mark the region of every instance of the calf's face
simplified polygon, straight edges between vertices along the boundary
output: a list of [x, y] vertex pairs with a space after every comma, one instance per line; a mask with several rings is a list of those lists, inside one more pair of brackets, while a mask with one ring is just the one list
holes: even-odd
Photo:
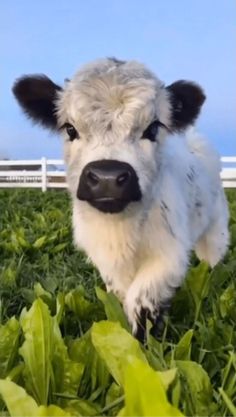
[[200, 87], [191, 82], [179, 81], [167, 87], [156, 77], [142, 65], [133, 61], [127, 62], [110, 59], [104, 59], [85, 66], [70, 80], [66, 81], [63, 89], [44, 76], [27, 76], [17, 80], [13, 88], [13, 92], [28, 116], [47, 127], [54, 130], [61, 131], [64, 137], [64, 152], [67, 169], [67, 182], [73, 198], [79, 201], [82, 206], [105, 213], [119, 213], [131, 207], [141, 210], [151, 202], [161, 163], [161, 148], [167, 134], [185, 129], [188, 125], [193, 123], [205, 98]]

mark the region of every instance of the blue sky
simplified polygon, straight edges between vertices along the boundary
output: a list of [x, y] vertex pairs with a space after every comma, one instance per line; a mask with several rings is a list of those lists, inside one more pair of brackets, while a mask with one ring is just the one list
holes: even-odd
[[236, 154], [236, 65], [235, 43], [236, 35], [236, 4], [234, 0], [106, 0], [42, 0], [38, 1], [26, 0], [10, 0], [0, 2], [0, 44], [1, 68], [0, 87], [1, 91], [0, 110], [0, 157], [21, 158], [62, 157], [62, 144], [59, 138], [38, 127], [31, 125], [22, 114], [11, 93], [11, 88], [15, 78], [28, 73], [45, 73], [57, 83], [62, 83], [65, 77], [71, 77], [80, 65], [99, 57], [114, 56], [123, 59], [134, 59], [142, 61], [148, 66], [167, 84], [183, 78], [197, 81], [205, 89], [207, 99], [198, 123], [198, 129], [212, 141], [222, 155]]

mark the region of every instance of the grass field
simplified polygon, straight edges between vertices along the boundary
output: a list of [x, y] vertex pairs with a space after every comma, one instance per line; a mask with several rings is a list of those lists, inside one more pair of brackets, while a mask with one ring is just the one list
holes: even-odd
[[1, 415], [62, 415], [164, 415], [216, 415], [221, 416], [236, 415], [236, 190], [229, 191], [231, 243], [225, 260], [211, 271], [205, 263], [199, 263], [193, 255], [192, 265], [185, 283], [174, 299], [170, 315], [166, 320], [162, 340], [154, 340], [149, 334], [146, 348], [140, 345], [130, 334], [130, 329], [119, 303], [113, 296], [106, 294], [98, 273], [85, 256], [74, 249], [70, 222], [71, 210], [69, 196], [63, 191], [51, 191], [44, 194], [35, 190], [0, 190], [0, 360], [0, 407]]

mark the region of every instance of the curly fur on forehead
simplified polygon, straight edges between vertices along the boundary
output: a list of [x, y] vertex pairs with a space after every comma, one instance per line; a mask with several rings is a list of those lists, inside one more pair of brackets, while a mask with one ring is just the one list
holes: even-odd
[[168, 94], [162, 82], [141, 64], [134, 61], [121, 63], [115, 59], [98, 60], [82, 68], [65, 87], [64, 91], [60, 94], [57, 106], [59, 121], [61, 124], [65, 123], [66, 119], [74, 123], [78, 123], [82, 128], [91, 130], [94, 126], [94, 130], [103, 132], [107, 130], [115, 129], [120, 126], [128, 131], [137, 127], [143, 128], [155, 118], [157, 118], [163, 123], [168, 125], [169, 121], [169, 105]]

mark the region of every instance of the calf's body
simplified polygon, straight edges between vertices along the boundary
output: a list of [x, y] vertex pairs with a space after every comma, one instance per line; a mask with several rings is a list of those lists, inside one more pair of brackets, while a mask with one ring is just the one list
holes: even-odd
[[228, 241], [227, 222], [228, 218], [226, 202], [219, 175], [219, 163], [214, 151], [194, 135], [191, 141], [181, 138], [168, 138], [163, 145], [161, 154], [162, 162], [157, 178], [153, 177], [153, 190], [152, 197], [147, 203], [147, 209], [140, 211], [136, 205], [127, 209], [125, 213], [114, 215], [94, 212], [92, 208], [81, 209], [81, 202], [75, 199], [73, 205], [73, 215], [74, 237], [78, 247], [83, 248], [98, 268], [109, 291], [115, 292], [124, 304], [126, 312], [135, 332], [141, 308], [147, 309], [155, 317], [162, 305], [168, 303], [175, 291], [181, 284], [187, 271], [190, 252], [194, 248], [199, 258], [206, 260], [212, 267], [222, 258], [225, 253]]
[[46, 77], [26, 76], [17, 81], [13, 90], [24, 110], [30, 117], [54, 130], [61, 130], [64, 135], [65, 161], [67, 165], [67, 180], [73, 203], [73, 221], [74, 239], [78, 247], [85, 251], [99, 270], [108, 290], [117, 294], [123, 304], [134, 333], [138, 335], [144, 311], [154, 324], [163, 308], [167, 306], [177, 287], [181, 285], [187, 270], [191, 250], [195, 249], [197, 256], [213, 266], [225, 255], [228, 242], [228, 210], [220, 178], [220, 160], [215, 150], [192, 130], [182, 137], [175, 137], [174, 133], [183, 131], [195, 121], [205, 97], [201, 88], [193, 82], [179, 81], [166, 87], [156, 76], [139, 63], [119, 61], [113, 58], [97, 61], [82, 68], [71, 81], [67, 81], [63, 88], [56, 85]]

